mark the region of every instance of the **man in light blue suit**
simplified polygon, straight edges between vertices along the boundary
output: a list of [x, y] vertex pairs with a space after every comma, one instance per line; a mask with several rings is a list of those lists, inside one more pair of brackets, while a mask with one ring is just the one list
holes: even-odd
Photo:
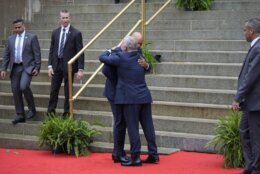
[[[25, 122], [26, 118], [29, 119], [35, 116], [36, 109], [34, 102], [33, 94], [30, 88], [30, 84], [33, 76], [37, 76], [40, 70], [41, 64], [41, 53], [39, 43], [36, 35], [25, 31], [24, 19], [18, 19], [13, 22], [15, 34], [8, 37], [7, 44], [3, 55], [3, 59], [1, 75], [2, 78], [5, 78], [8, 66], [10, 63], [10, 71], [11, 85], [15, 106], [16, 114], [16, 118], [11, 122], [14, 124], [21, 122]], [[23, 100], [23, 94], [28, 104], [29, 111], [25, 115]]]
[[141, 146], [139, 132], [139, 120], [143, 128], [144, 133], [148, 143], [148, 150], [149, 156], [159, 159], [158, 157], [157, 148], [155, 140], [155, 133], [153, 124], [152, 120], [151, 107], [152, 98], [149, 90], [147, 87], [145, 80], [145, 72], [144, 68], [139, 65], [138, 62], [140, 55], [137, 50], [138, 49], [138, 45], [136, 41], [133, 37], [127, 36], [123, 41], [121, 47], [122, 51], [115, 54], [110, 55], [110, 51], [104, 52], [100, 57], [100, 61], [106, 64], [111, 65], [117, 67], [117, 80], [116, 91], [114, 100], [114, 104], [121, 106], [123, 108], [123, 112], [127, 127], [130, 141], [131, 149], [131, 159], [127, 162], [122, 162], [122, 166], [138, 166], [142, 165], [140, 158], [140, 150]]
[[237, 88], [237, 92], [235, 96], [231, 107], [235, 110], [242, 110], [243, 112], [240, 125], [240, 131], [241, 143], [243, 148], [243, 152], [245, 161], [245, 169], [242, 174], [260, 174], [260, 99], [260, 37], [260, 19], [249, 19], [245, 24], [244, 29], [244, 33], [245, 39], [249, 42], [251, 46], [245, 59], [241, 70], [239, 75]]

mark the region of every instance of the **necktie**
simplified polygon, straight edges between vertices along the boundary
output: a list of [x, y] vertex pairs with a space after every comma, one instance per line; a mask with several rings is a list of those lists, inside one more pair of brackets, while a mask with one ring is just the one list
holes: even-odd
[[63, 27], [63, 31], [60, 44], [59, 54], [59, 58], [62, 58], [63, 56], [64, 43], [65, 39], [65, 33], [66, 29], [64, 28]]
[[18, 40], [17, 49], [17, 53], [15, 61], [17, 63], [21, 63], [22, 62], [21, 57], [21, 37], [22, 39], [21, 35], [18, 35]]

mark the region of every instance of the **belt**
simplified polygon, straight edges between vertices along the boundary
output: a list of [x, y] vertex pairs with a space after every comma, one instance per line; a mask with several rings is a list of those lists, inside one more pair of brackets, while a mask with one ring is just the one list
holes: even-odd
[[14, 65], [23, 65], [23, 63], [21, 62], [19, 63], [14, 63]]

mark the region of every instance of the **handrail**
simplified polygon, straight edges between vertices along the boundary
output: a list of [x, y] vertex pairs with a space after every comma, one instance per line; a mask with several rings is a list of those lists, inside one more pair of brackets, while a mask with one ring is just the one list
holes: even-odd
[[[136, 0], [132, 0], [127, 6], [110, 21], [94, 38], [78, 53], [68, 62], [68, 69], [69, 69], [68, 73], [69, 77], [69, 95], [70, 111], [71, 117], [73, 114], [73, 102], [80, 94], [90, 83], [101, 69], [105, 65], [102, 63], [97, 69], [91, 76], [87, 81], [79, 90], [75, 95], [76, 96], [72, 96], [72, 63], [77, 60], [78, 57], [100, 36], [113, 22], [117, 20], [117, 18], [123, 14], [134, 2]], [[144, 40], [145, 43], [146, 33], [145, 35], [146, 30], [146, 26], [150, 24], [151, 21], [155, 19], [170, 3], [173, 0], [169, 0], [146, 22], [145, 21], [145, 0], [141, 0], [142, 4], [141, 15], [141, 19], [136, 22], [136, 23], [128, 33], [126, 36], [129, 35], [142, 23], [142, 32]], [[121, 45], [122, 41], [118, 44]]]
[[71, 116], [73, 115], [73, 99], [72, 97], [73, 91], [72, 72], [72, 65], [78, 58], [88, 47], [92, 45], [97, 38], [106, 31], [108, 27], [110, 27], [125, 11], [136, 1], [134, 0], [133, 0], [119, 12], [104, 28], [87, 44], [68, 62], [68, 69], [69, 87], [69, 100], [70, 108], [69, 108]]
[[[87, 81], [79, 90], [73, 97], [72, 100], [74, 101], [80, 94], [90, 83], [94, 78], [96, 75], [102, 68], [104, 64], [103, 62], [97, 69], [89, 78]], [[138, 20], [136, 24], [132, 28], [126, 36], [130, 35], [140, 24], [141, 22], [141, 20]], [[122, 41], [118, 44], [118, 46], [121, 45]]]

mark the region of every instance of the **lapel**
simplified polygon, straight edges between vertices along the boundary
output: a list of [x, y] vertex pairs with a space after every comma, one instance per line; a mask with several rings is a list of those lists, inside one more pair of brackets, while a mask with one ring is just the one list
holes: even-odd
[[23, 51], [25, 47], [25, 46], [27, 43], [27, 41], [29, 36], [27, 32], [25, 32], [24, 40], [23, 45], [22, 52], [23, 54]]
[[65, 42], [64, 47], [65, 48], [72, 33], [73, 29], [73, 28], [70, 24], [70, 27], [68, 33], [66, 34], [66, 38]]
[[15, 46], [16, 34], [14, 34], [10, 39], [10, 45], [12, 46], [11, 50], [13, 50], [13, 55], [15, 55]]

